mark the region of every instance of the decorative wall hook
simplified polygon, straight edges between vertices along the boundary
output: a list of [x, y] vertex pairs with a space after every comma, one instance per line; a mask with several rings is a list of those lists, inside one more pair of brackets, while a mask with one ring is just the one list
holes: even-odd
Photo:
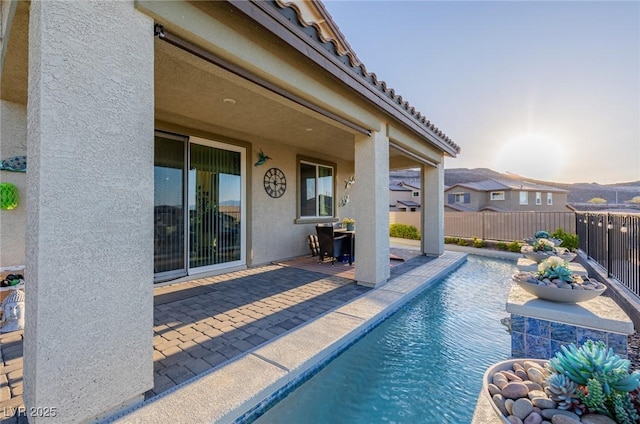
[[340, 199], [339, 206], [344, 207], [349, 202], [350, 198], [348, 194], [348, 190], [355, 182], [355, 176], [352, 176], [345, 180], [344, 181], [345, 185], [344, 192], [343, 196]]

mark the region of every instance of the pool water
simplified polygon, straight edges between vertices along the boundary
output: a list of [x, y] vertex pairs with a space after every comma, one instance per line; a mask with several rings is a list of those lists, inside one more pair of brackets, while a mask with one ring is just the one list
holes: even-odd
[[476, 401], [482, 385], [482, 376], [488, 365], [510, 358], [510, 336], [500, 320], [507, 316], [505, 305], [515, 266], [512, 262], [469, 256], [468, 261], [452, 274], [429, 288], [345, 351], [320, 371], [255, 421], [260, 424], [271, 423], [450, 423], [461, 424], [471, 422]]

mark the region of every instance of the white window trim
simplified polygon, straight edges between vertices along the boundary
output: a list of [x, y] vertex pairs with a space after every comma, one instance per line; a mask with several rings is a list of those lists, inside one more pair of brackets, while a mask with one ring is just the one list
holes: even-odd
[[[454, 197], [454, 204], [460, 203], [464, 203], [464, 197], [465, 193], [463, 192], [459, 193], [453, 193]], [[460, 195], [462, 200], [460, 201], [459, 202], [458, 198]]]
[[535, 199], [536, 205], [542, 205], [542, 193], [540, 192], [536, 192], [536, 201]]
[[[505, 192], [503, 191], [496, 191], [490, 193], [490, 200], [493, 201], [505, 200]], [[498, 196], [494, 197], [494, 194]]]
[[547, 205], [553, 205], [553, 193], [549, 192], [547, 194]]
[[[520, 191], [519, 194], [519, 204], [522, 205], [528, 205], [528, 201], [529, 193], [526, 191]], [[523, 195], [524, 193], [524, 197], [523, 199]]]

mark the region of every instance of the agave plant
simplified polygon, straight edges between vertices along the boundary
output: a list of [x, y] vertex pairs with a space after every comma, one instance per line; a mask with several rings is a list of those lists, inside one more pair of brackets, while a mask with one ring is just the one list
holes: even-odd
[[562, 374], [582, 388], [576, 393], [588, 410], [606, 415], [616, 420], [617, 423], [628, 424], [637, 423], [640, 419], [633, 404], [630, 393], [640, 388], [640, 370], [629, 374], [630, 361], [619, 357], [601, 341], [596, 342], [589, 340], [578, 349], [574, 344], [561, 347], [561, 352], [557, 352], [554, 358], [550, 359], [547, 365], [552, 374], [548, 379], [554, 378], [553, 374]]

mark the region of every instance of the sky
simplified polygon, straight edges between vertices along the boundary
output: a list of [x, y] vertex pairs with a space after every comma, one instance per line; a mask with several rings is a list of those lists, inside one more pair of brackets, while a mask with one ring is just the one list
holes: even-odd
[[324, 0], [324, 5], [367, 70], [385, 82], [462, 148], [457, 158], [445, 158], [445, 168], [486, 168], [518, 174], [529, 178], [568, 183], [585, 182], [610, 183], [640, 180], [640, 1], [456, 1]]

